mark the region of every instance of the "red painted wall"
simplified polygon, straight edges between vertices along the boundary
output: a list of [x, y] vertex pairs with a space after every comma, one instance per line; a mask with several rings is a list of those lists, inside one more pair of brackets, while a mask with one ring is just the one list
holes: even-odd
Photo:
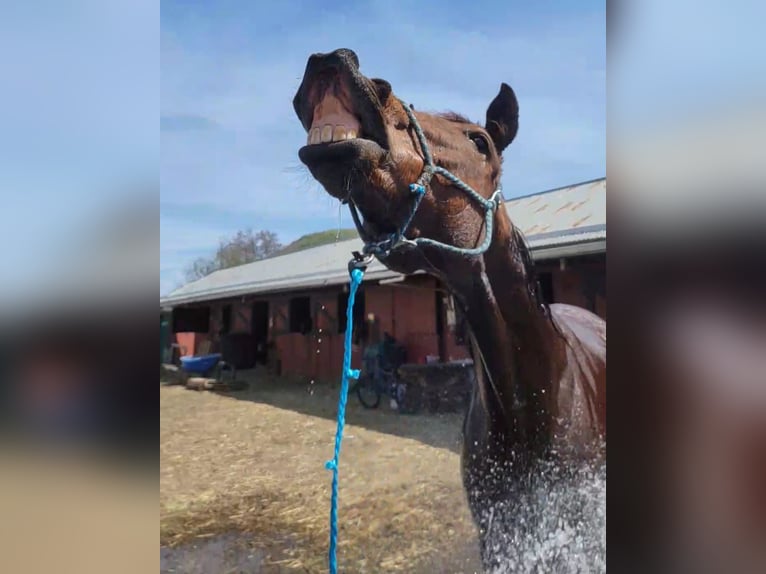
[[462, 360], [471, 358], [469, 350], [467, 345], [462, 345], [457, 343], [454, 329], [449, 328], [447, 334], [447, 361], [451, 361]]
[[[270, 302], [270, 310], [272, 325], [270, 337], [275, 343], [275, 348], [281, 367], [281, 374], [319, 380], [327, 380], [339, 377], [342, 369], [344, 334], [338, 332], [337, 320], [338, 314], [338, 305], [337, 296], [339, 291], [311, 293], [311, 300], [314, 329], [312, 333], [306, 334], [285, 332], [289, 329], [289, 297], [281, 297]], [[354, 346], [352, 353], [352, 365], [358, 365], [361, 361], [361, 348]]]
[[[606, 320], [605, 274], [606, 270], [606, 260], [604, 255], [598, 256], [589, 256], [580, 260], [575, 259], [566, 261], [565, 269], [561, 269], [558, 261], [547, 263], [538, 267], [539, 272], [551, 272], [553, 287], [554, 301], [583, 307], [592, 311]], [[593, 305], [590, 305], [585, 293], [589, 289], [588, 280], [600, 277], [597, 281], [604, 294], [597, 293], [594, 297]], [[594, 285], [592, 283], [589, 288], [593, 289]]]
[[[281, 365], [282, 374], [321, 380], [340, 378], [342, 366], [345, 333], [338, 333], [338, 317], [346, 311], [338, 308], [338, 290], [310, 293], [313, 312], [314, 332], [310, 334], [286, 333], [289, 325], [289, 296], [272, 299], [271, 306], [275, 346]], [[426, 355], [439, 355], [436, 329], [434, 290], [426, 288], [414, 288], [389, 285], [365, 285], [365, 316], [374, 318], [369, 330], [376, 330], [379, 337], [386, 331], [399, 340], [407, 349], [410, 362], [425, 362]], [[363, 344], [352, 346], [352, 366], [358, 368], [361, 364]], [[369, 338], [374, 336], [370, 331]]]
[[395, 323], [393, 335], [405, 345], [407, 349], [409, 362], [420, 363], [425, 363], [427, 355], [438, 355], [438, 338], [436, 334], [436, 312], [435, 295], [432, 285], [430, 289], [425, 286], [416, 288], [402, 287], [393, 287], [394, 293], [394, 311], [392, 315]]
[[200, 333], [187, 332], [183, 333], [176, 333], [174, 336], [174, 342], [181, 346], [182, 348], [180, 352], [182, 356], [188, 355], [189, 356], [194, 355], [199, 353], [201, 344], [202, 342], [210, 340], [210, 335], [206, 333]]

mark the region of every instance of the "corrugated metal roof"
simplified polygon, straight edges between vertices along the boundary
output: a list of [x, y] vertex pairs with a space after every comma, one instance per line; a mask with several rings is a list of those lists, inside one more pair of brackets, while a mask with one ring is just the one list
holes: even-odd
[[[160, 300], [162, 304], [171, 304], [194, 300], [201, 300], [255, 293], [271, 292], [323, 286], [348, 282], [348, 272], [347, 265], [353, 251], [360, 251], [364, 245], [360, 238], [356, 238], [258, 261], [248, 264], [215, 272], [203, 278], [183, 286]], [[400, 275], [389, 270], [375, 259], [369, 266], [365, 276], [368, 280], [395, 277]]]
[[506, 205], [509, 216], [515, 225], [520, 228], [526, 237], [531, 241], [532, 237], [540, 234], [559, 233], [587, 227], [606, 226], [606, 178], [534, 194], [508, 201]]
[[[252, 294], [314, 288], [346, 283], [348, 279], [347, 265], [352, 251], [361, 250], [363, 244], [360, 238], [356, 238], [218, 271], [182, 287], [160, 299], [161, 306], [169, 306], [198, 301]], [[606, 225], [606, 178], [506, 201], [506, 208], [512, 220], [524, 233], [535, 258], [570, 256], [581, 253], [585, 244], [595, 245], [595, 251], [605, 251]], [[379, 280], [400, 276], [375, 260], [369, 265], [364, 280]]]

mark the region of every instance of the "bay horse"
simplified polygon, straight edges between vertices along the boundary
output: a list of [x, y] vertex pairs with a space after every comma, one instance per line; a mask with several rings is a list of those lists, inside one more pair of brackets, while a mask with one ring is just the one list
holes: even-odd
[[346, 48], [332, 52], [311, 55], [292, 105], [307, 134], [307, 144], [299, 149], [300, 159], [329, 194], [349, 205], [368, 254], [376, 256], [390, 269], [407, 274], [422, 270], [444, 282], [468, 321], [476, 378], [463, 426], [462, 475], [468, 503], [478, 530], [483, 566], [488, 570], [498, 567], [522, 525], [516, 520], [523, 495], [548, 468], [571, 469], [584, 462], [604, 462], [605, 454], [606, 329], [604, 320], [584, 309], [564, 304], [545, 305], [539, 295], [529, 249], [503, 207], [500, 191], [501, 155], [517, 135], [519, 108], [514, 91], [505, 82], [487, 110], [484, 127], [454, 113], [433, 114], [416, 111], [396, 97], [389, 82], [362, 76], [357, 55]]

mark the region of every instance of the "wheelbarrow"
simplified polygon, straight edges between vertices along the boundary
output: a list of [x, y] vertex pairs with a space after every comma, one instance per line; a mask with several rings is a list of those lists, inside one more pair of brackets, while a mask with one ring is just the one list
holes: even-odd
[[205, 355], [193, 356], [184, 356], [180, 357], [181, 367], [183, 371], [189, 374], [194, 374], [202, 376], [207, 376], [214, 372], [216, 380], [221, 380], [222, 371], [229, 371], [232, 381], [235, 377], [235, 369], [230, 365], [222, 360], [222, 353], [214, 353]]

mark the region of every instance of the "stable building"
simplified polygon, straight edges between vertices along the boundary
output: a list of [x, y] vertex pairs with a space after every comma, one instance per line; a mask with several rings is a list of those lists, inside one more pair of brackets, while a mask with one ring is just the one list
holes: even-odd
[[[325, 380], [337, 378], [341, 372], [348, 294], [348, 262], [353, 251], [362, 249], [361, 239], [353, 239], [263, 260], [233, 268], [221, 270], [186, 285], [161, 298], [160, 303], [168, 333], [164, 339], [167, 351], [172, 345], [183, 354], [220, 351], [246, 366], [269, 364], [278, 374]], [[523, 231], [536, 265], [542, 293], [547, 302], [565, 302], [585, 307], [606, 318], [606, 178], [508, 200], [505, 206], [513, 223]], [[353, 364], [360, 364], [363, 345], [387, 332], [406, 346], [409, 362], [451, 361], [468, 357], [461, 320], [449, 295], [436, 279], [424, 274], [405, 276], [389, 270], [376, 260], [369, 265], [357, 296], [353, 317], [354, 343]]]

